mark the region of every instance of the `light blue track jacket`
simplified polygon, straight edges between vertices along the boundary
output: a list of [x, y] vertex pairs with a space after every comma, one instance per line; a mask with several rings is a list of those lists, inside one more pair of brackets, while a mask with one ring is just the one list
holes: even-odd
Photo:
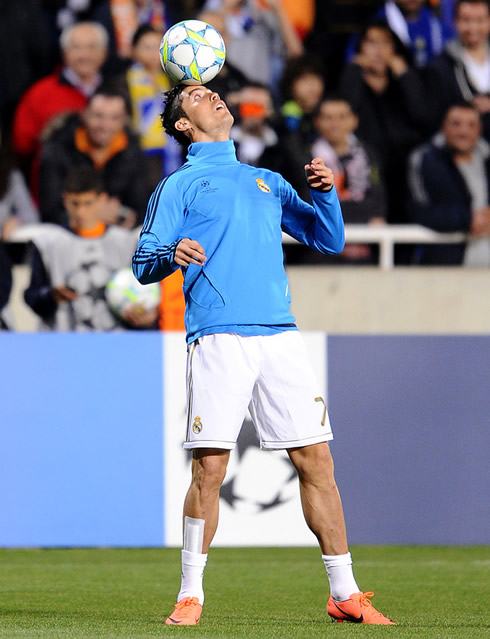
[[175, 248], [181, 239], [188, 238], [200, 242], [208, 258], [203, 266], [191, 265], [183, 269], [186, 306], [185, 324], [189, 343], [205, 333], [234, 332], [244, 335], [260, 335], [295, 328], [291, 312], [288, 282], [283, 264], [282, 231], [322, 253], [340, 253], [344, 246], [344, 227], [340, 204], [334, 188], [328, 193], [312, 190], [313, 206], [301, 200], [292, 186], [277, 173], [240, 163], [236, 158], [234, 143], [230, 141], [195, 143], [190, 145], [186, 163], [159, 184], [150, 199], [138, 246], [132, 261], [134, 274], [142, 284], [158, 282], [180, 267], [174, 263]]

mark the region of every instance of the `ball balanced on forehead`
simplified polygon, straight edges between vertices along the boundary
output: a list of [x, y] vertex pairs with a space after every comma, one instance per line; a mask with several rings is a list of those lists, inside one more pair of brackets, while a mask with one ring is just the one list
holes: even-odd
[[185, 20], [174, 25], [164, 34], [160, 46], [160, 58], [164, 70], [174, 82], [190, 85], [198, 85], [207, 83], [215, 77], [221, 69], [225, 60], [226, 53], [225, 46], [222, 36], [214, 27], [200, 20]]

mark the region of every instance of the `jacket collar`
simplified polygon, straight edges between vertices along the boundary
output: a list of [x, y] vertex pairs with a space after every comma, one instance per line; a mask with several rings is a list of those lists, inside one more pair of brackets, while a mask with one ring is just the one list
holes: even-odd
[[226, 140], [228, 141], [214, 142], [202, 142], [192, 143], [188, 149], [187, 160], [192, 163], [202, 162], [216, 164], [228, 163], [233, 162], [237, 162], [235, 146], [233, 140]]

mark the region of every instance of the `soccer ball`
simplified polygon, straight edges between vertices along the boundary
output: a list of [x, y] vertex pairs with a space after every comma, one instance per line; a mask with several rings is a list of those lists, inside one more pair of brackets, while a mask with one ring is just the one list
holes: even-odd
[[226, 54], [224, 41], [219, 32], [212, 26], [200, 20], [186, 20], [175, 24], [163, 36], [160, 46], [160, 58], [164, 70], [174, 82], [190, 85], [205, 84], [214, 78], [222, 68]]
[[141, 284], [134, 276], [130, 268], [126, 268], [118, 271], [114, 274], [105, 287], [105, 297], [110, 308], [116, 315], [121, 316], [131, 307], [135, 307], [143, 311], [150, 311], [155, 309], [159, 305], [161, 294], [160, 284], [156, 283], [145, 285]]

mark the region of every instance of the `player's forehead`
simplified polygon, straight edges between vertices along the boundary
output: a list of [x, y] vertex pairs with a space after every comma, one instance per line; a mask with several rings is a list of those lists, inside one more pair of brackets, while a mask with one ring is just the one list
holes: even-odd
[[188, 85], [183, 91], [183, 98], [190, 98], [195, 95], [200, 95], [208, 93], [212, 93], [210, 89], [202, 85]]

